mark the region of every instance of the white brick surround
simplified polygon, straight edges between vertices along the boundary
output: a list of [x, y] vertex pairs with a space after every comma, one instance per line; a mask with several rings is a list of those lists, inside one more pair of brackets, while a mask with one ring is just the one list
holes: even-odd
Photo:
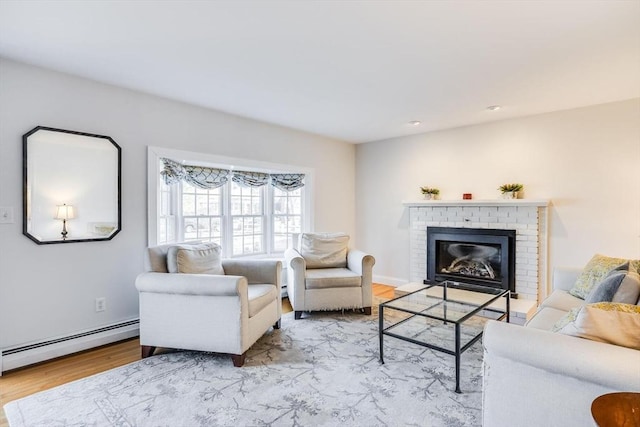
[[426, 277], [426, 230], [427, 226], [478, 228], [507, 229], [516, 231], [516, 291], [519, 297], [539, 302], [546, 298], [548, 277], [547, 258], [547, 222], [548, 214], [547, 209], [549, 202], [545, 200], [528, 200], [453, 201], [436, 201], [403, 202], [409, 209], [410, 229], [410, 281], [421, 283]]

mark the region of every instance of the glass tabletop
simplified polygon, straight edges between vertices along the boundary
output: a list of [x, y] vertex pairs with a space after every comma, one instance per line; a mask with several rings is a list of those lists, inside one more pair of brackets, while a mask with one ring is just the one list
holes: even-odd
[[461, 288], [452, 282], [444, 282], [426, 286], [422, 289], [380, 304], [382, 307], [394, 309], [439, 320], [454, 322], [460, 322], [484, 308], [493, 308], [504, 312], [506, 307], [506, 299], [502, 297], [507, 294], [508, 290], [478, 286]]

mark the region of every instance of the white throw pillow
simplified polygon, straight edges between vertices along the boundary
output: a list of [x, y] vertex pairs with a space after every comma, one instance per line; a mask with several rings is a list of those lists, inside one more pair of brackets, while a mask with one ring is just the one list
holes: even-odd
[[221, 247], [215, 243], [205, 243], [197, 245], [178, 245], [170, 247], [167, 254], [167, 269], [169, 273], [207, 274], [221, 275], [225, 275], [221, 262]]
[[311, 269], [318, 268], [344, 268], [347, 264], [347, 255], [349, 236], [343, 233], [302, 233], [299, 238], [299, 250], [306, 263], [306, 267]]

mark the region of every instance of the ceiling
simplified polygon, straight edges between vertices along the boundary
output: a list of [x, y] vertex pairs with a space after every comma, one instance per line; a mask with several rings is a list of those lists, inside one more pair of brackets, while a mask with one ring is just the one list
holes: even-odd
[[[467, 1], [117, 1], [26, 1], [0, 0], [0, 56], [156, 95], [354, 143], [366, 142], [442, 129], [640, 97], [640, 1], [557, 0]], [[502, 105], [500, 110], [488, 111], [489, 105]], [[407, 124], [414, 119], [423, 122], [418, 126]]]

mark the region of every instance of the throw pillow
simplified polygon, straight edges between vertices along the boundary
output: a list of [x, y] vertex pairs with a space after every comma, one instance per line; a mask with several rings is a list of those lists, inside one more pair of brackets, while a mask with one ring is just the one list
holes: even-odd
[[602, 302], [594, 304], [588, 304], [579, 309], [575, 320], [562, 327], [559, 332], [565, 334], [640, 350], [640, 310], [640, 306], [629, 304]]
[[585, 299], [592, 289], [607, 276], [609, 272], [627, 262], [630, 262], [630, 269], [637, 272], [640, 265], [640, 261], [609, 257], [597, 253], [587, 264], [579, 276], [573, 287], [569, 292], [572, 295], [581, 299]]
[[568, 312], [559, 320], [554, 324], [552, 328], [552, 332], [558, 332], [567, 325], [572, 322], [574, 322], [579, 312], [582, 308], [582, 306], [578, 307], [575, 307]]
[[622, 303], [635, 304], [640, 296], [640, 276], [637, 272], [629, 270], [629, 261], [621, 266], [611, 271], [600, 283], [596, 285], [585, 299], [586, 303], [609, 302], [618, 302]]
[[299, 238], [299, 243], [300, 253], [305, 260], [307, 268], [311, 269], [318, 268], [342, 268], [347, 266], [347, 255], [349, 236], [343, 233], [302, 233]]
[[170, 247], [167, 254], [167, 268], [169, 273], [207, 274], [224, 275], [224, 270], [221, 263], [221, 247], [215, 243], [205, 243], [197, 245], [178, 245]]

